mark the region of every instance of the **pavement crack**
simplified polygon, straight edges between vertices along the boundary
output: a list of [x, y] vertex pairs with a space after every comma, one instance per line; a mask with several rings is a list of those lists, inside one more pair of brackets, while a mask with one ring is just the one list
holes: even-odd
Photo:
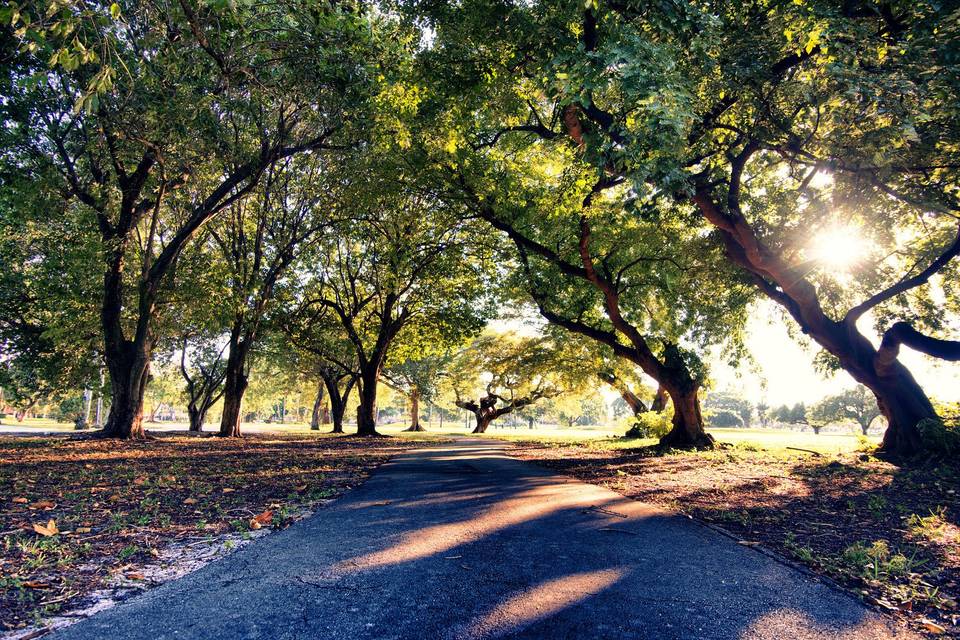
[[592, 505], [583, 510], [583, 514], [592, 511], [593, 511], [626, 519], [628, 515], [601, 507], [600, 506]]

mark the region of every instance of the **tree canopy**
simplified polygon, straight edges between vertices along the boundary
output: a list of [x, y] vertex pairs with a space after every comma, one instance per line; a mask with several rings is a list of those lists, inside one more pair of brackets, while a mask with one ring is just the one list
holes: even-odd
[[[819, 364], [851, 375], [859, 387], [810, 406], [811, 424], [845, 416], [866, 422], [874, 404], [887, 423], [882, 447], [901, 456], [923, 451], [925, 424], [940, 421], [934, 403], [898, 355], [904, 346], [940, 360], [958, 361], [960, 210], [960, 19], [949, 2], [637, 3], [606, 0], [508, 3], [490, 0], [358, 2], [122, 2], [97, 4], [30, 0], [1, 7], [0, 120], [0, 381], [7, 401], [22, 407], [105, 383], [111, 397], [105, 435], [138, 439], [153, 365], [176, 362], [195, 428], [222, 394], [221, 433], [238, 436], [250, 371], [275, 367], [313, 388], [314, 425], [327, 404], [339, 432], [352, 389], [359, 391], [358, 432], [376, 435], [378, 384], [388, 381], [416, 406], [448, 387], [485, 429], [491, 420], [577, 385], [606, 383], [637, 416], [672, 405], [663, 446], [711, 447], [703, 416], [749, 426], [755, 406], [711, 389], [710, 359], [743, 362], [747, 320], [758, 299], [769, 299], [820, 349]], [[484, 331], [492, 317], [537, 314], [550, 325], [525, 336]]]

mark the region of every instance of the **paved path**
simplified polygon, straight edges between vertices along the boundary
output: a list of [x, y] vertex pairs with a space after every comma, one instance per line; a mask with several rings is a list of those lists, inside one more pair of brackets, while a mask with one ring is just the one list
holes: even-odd
[[762, 554], [686, 519], [508, 457], [503, 443], [463, 440], [403, 454], [383, 466], [361, 487], [307, 519], [177, 581], [166, 584], [54, 635], [58, 640], [118, 638], [421, 639], [525, 638], [564, 639], [766, 639], [845, 638], [861, 640], [912, 637], [850, 598]]

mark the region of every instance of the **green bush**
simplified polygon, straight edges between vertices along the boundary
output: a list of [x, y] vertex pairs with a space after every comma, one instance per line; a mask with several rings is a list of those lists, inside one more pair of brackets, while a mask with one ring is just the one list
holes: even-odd
[[660, 438], [667, 434], [672, 427], [671, 418], [664, 412], [659, 413], [653, 412], [645, 412], [635, 417], [630, 428], [625, 437], [636, 438]]
[[920, 422], [917, 427], [925, 448], [933, 453], [951, 456], [960, 453], [960, 425], [954, 420], [945, 421], [928, 419]]

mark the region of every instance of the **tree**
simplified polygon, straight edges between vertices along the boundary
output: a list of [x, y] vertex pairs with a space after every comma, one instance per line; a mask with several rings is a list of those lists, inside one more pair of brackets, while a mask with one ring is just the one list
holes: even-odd
[[309, 251], [318, 240], [327, 223], [328, 211], [333, 205], [328, 185], [323, 182], [323, 176], [332, 170], [324, 156], [306, 156], [298, 159], [288, 158], [268, 168], [254, 196], [235, 202], [210, 233], [229, 268], [233, 316], [230, 328], [224, 386], [224, 406], [221, 419], [220, 436], [240, 436], [241, 407], [251, 364], [251, 355], [261, 334], [263, 322], [270, 312], [279, 288], [284, 285], [283, 279], [304, 251]]
[[553, 399], [547, 409], [557, 417], [560, 422], [565, 423], [567, 427], [571, 428], [578, 424], [587, 425], [600, 423], [604, 416], [605, 407], [596, 394], [588, 391], [581, 393], [565, 394]]
[[[155, 321], [179, 257], [201, 228], [253, 190], [266, 170], [284, 158], [341, 146], [334, 138], [347, 138], [345, 111], [361, 116], [372, 76], [364, 71], [377, 55], [364, 46], [375, 23], [357, 20], [358, 7], [330, 9], [322, 20], [295, 0], [289, 2], [192, 6], [190, 1], [164, 6], [143, 3], [92, 5], [47, 12], [47, 5], [28, 2], [10, 15], [19, 53], [6, 59], [2, 81], [3, 163], [6, 172], [45, 184], [65, 197], [67, 211], [98, 237], [102, 252], [101, 330], [112, 395], [110, 414], [103, 432], [110, 437], [142, 438], [141, 414], [152, 352], [158, 338]], [[36, 198], [24, 207], [41, 206]]]
[[[90, 273], [97, 260], [97, 248], [90, 238], [78, 233], [76, 220], [59, 214], [63, 208], [57, 194], [36, 183], [14, 175], [1, 175], [0, 180], [0, 338], [0, 384], [5, 402], [15, 407], [17, 419], [22, 419], [34, 406], [76, 394], [83, 388], [93, 388], [99, 359], [97, 325], [89, 320], [96, 310], [89, 300], [95, 298], [97, 285]], [[43, 209], [24, 209], [23, 202], [43, 202]]]
[[[753, 294], [727, 265], [717, 245], [686, 223], [665, 224], [661, 206], [584, 152], [583, 129], [567, 106], [551, 97], [568, 73], [558, 71], [552, 59], [561, 42], [582, 47], [569, 29], [574, 5], [537, 3], [505, 9], [496, 3], [477, 3], [459, 7], [426, 8], [438, 35], [432, 47], [421, 54], [422, 71], [447, 109], [425, 129], [447, 128], [450, 142], [437, 151], [440, 174], [478, 216], [505, 235], [516, 248], [520, 285], [548, 321], [602, 343], [655, 379], [674, 402], [674, 429], [664, 437], [664, 445], [686, 447], [711, 446], [712, 440], [704, 431], [698, 396], [705, 372], [696, 353], [707, 343], [736, 342], [746, 300]], [[491, 33], [487, 26], [507, 19], [510, 28]], [[438, 78], [432, 72], [439, 68], [461, 71]]]
[[396, 363], [388, 363], [384, 375], [389, 384], [409, 399], [410, 408], [411, 424], [406, 430], [414, 432], [425, 431], [420, 422], [420, 402], [430, 403], [437, 394], [439, 378], [444, 374], [451, 361], [451, 357], [448, 353], [418, 357], [409, 356]]
[[881, 415], [874, 399], [867, 388], [862, 385], [858, 385], [839, 394], [827, 397], [814, 405], [809, 412], [811, 419], [824, 423], [835, 422], [845, 420], [854, 420], [860, 427], [863, 434], [867, 435], [870, 427], [875, 419]]
[[[949, 74], [929, 73], [930, 67], [952, 69], [960, 37], [952, 6], [945, 4], [782, 3], [759, 12], [753, 5], [722, 2], [646, 5], [602, 1], [580, 6], [573, 3], [529, 3], [505, 8], [498, 2], [477, 2], [457, 9], [427, 5], [432, 26], [442, 35], [430, 55], [460, 66], [461, 74], [446, 73], [444, 82], [498, 110], [504, 117], [479, 144], [491, 144], [508, 137], [538, 138], [544, 145], [561, 137], [611, 183], [621, 177], [631, 184], [624, 204], [666, 201], [672, 218], [703, 226], [724, 249], [728, 260], [782, 308], [854, 378], [873, 392], [889, 424], [882, 448], [908, 456], [923, 447], [917, 423], [937, 417], [931, 403], [897, 355], [903, 343], [936, 358], [960, 360], [960, 342], [949, 339], [942, 319], [959, 304], [953, 287], [960, 244], [957, 226], [958, 85]], [[849, 258], [838, 260], [860, 238], [868, 238], [878, 249]], [[863, 328], [870, 316], [881, 339], [879, 349], [871, 343]], [[482, 89], [463, 91], [462, 85], [473, 81]], [[486, 66], [488, 75], [469, 71]], [[513, 73], [495, 73], [506, 65]]]
[[[805, 404], [801, 402], [792, 406], [786, 405], [781, 405], [773, 409], [770, 416], [775, 420], [781, 423], [794, 424], [807, 424], [807, 412]], [[819, 433], [819, 427], [815, 431]]]
[[[715, 418], [719, 418], [719, 412], [725, 412], [737, 417], [733, 424], [727, 424], [722, 426], [738, 426], [749, 427], [751, 424], [753, 413], [753, 407], [749, 401], [736, 393], [727, 391], [718, 391], [709, 393], [704, 404], [705, 407], [716, 412]], [[717, 426], [721, 426], [716, 420], [711, 422]]]
[[219, 344], [208, 336], [186, 335], [182, 338], [180, 357], [180, 373], [186, 384], [185, 392], [189, 422], [189, 432], [201, 433], [208, 410], [222, 398], [227, 370], [224, 353], [229, 343], [223, 341]]
[[303, 305], [308, 314], [320, 309], [329, 310], [355, 351], [360, 402], [358, 410], [358, 435], [376, 435], [376, 408], [378, 385], [391, 348], [401, 333], [415, 323], [421, 336], [443, 336], [453, 343], [479, 331], [492, 309], [487, 302], [486, 271], [489, 267], [474, 223], [466, 219], [460, 206], [411, 189], [411, 169], [389, 157], [369, 158], [365, 182], [358, 181], [351, 200], [354, 210], [349, 220], [339, 222], [321, 247], [321, 255], [313, 266]]
[[316, 379], [317, 390], [311, 416], [311, 430], [319, 430], [321, 423], [326, 424], [332, 420], [332, 433], [343, 433], [343, 420], [350, 395], [359, 377], [359, 367], [356, 350], [346, 334], [340, 321], [329, 307], [307, 303], [281, 308], [274, 316], [274, 321], [282, 332], [286, 344], [279, 351], [292, 367], [306, 377]]
[[708, 418], [708, 420], [711, 426], [722, 428], [737, 427], [741, 427], [745, 426], [740, 416], [728, 410], [721, 409], [712, 413]]
[[562, 348], [554, 342], [542, 337], [521, 337], [511, 333], [498, 334], [488, 333], [479, 337], [457, 355], [451, 367], [451, 383], [456, 395], [456, 405], [471, 412], [477, 421], [473, 433], [484, 433], [495, 419], [534, 404], [539, 400], [557, 397], [576, 385], [578, 375], [583, 375], [582, 371], [571, 369], [571, 363], [565, 360]]

